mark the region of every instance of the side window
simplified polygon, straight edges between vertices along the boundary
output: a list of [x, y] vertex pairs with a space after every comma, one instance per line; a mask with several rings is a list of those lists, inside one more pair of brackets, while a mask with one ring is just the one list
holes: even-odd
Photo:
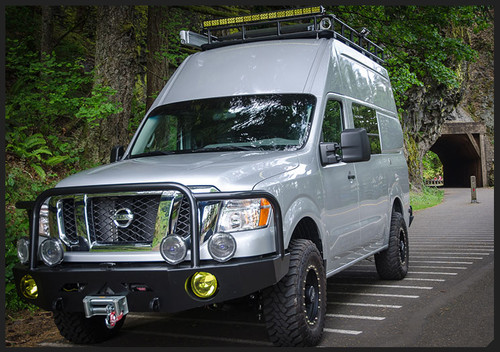
[[353, 103], [352, 108], [354, 124], [355, 128], [365, 128], [367, 132], [370, 143], [371, 149], [371, 154], [380, 154], [381, 152], [380, 138], [377, 121], [376, 112], [374, 109], [361, 105]]
[[341, 102], [334, 100], [329, 100], [326, 105], [322, 128], [322, 142], [336, 142], [340, 144], [340, 135], [343, 128], [342, 115], [342, 111]]

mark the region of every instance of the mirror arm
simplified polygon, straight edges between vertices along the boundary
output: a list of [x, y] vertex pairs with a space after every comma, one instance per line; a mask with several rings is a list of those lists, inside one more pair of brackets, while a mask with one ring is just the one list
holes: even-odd
[[320, 156], [322, 165], [333, 164], [338, 162], [341, 161], [341, 157], [338, 154], [339, 149], [340, 151], [340, 147], [339, 143], [333, 142], [321, 142], [320, 145]]
[[115, 146], [111, 149], [110, 162], [112, 163], [118, 161], [123, 157], [125, 150], [123, 146]]

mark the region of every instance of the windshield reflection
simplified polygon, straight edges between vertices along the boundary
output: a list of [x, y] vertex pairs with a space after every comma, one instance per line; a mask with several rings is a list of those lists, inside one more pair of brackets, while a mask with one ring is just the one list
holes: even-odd
[[303, 146], [309, 133], [314, 107], [316, 100], [312, 95], [302, 94], [275, 94], [269, 95], [234, 96], [187, 101], [160, 106], [151, 113], [144, 124], [132, 148], [131, 157], [135, 157], [179, 153], [230, 150], [296, 150]]

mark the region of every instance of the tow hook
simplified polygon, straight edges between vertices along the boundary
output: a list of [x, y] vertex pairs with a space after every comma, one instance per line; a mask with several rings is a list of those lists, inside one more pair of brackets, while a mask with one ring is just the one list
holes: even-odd
[[119, 315], [116, 315], [116, 311], [114, 305], [110, 304], [106, 305], [106, 310], [107, 314], [105, 320], [106, 327], [109, 329], [113, 329], [118, 321], [122, 319], [124, 315], [122, 310]]

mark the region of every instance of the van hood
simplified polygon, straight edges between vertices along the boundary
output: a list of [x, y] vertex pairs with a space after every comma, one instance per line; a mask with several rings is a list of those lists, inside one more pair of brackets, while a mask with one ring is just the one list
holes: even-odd
[[222, 191], [240, 191], [252, 190], [256, 184], [266, 179], [296, 168], [298, 164], [298, 158], [295, 152], [273, 151], [233, 151], [229, 152], [212, 152], [145, 157], [125, 160], [101, 166], [77, 173], [59, 182], [56, 187], [69, 187], [95, 185], [167, 182], [176, 182], [188, 186], [213, 186]]

